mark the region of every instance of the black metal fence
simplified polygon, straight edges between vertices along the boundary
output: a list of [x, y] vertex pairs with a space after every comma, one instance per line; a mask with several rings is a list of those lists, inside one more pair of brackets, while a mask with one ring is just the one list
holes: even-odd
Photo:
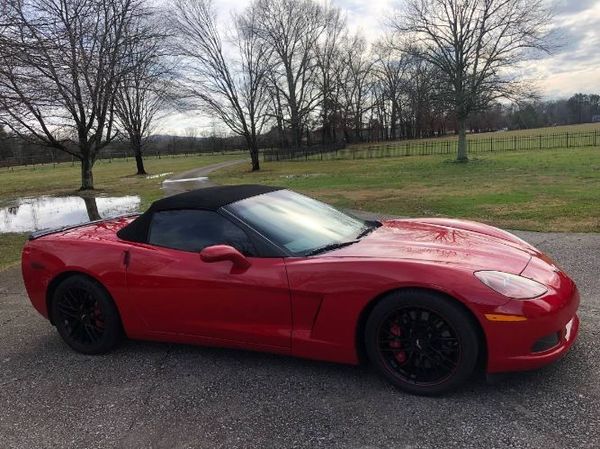
[[[71, 156], [66, 157], [61, 152], [61, 157], [54, 160], [49, 159], [47, 155], [35, 155], [12, 157], [0, 160], [0, 168], [5, 168], [9, 170], [21, 166], [30, 166], [34, 167], [42, 165], [54, 165], [68, 163], [74, 165], [78, 165], [81, 161]], [[187, 152], [175, 153], [155, 151], [144, 152], [144, 160], [153, 159], [166, 159], [186, 157], [195, 157], [221, 155], [236, 155], [245, 156], [248, 152], [241, 150], [229, 150], [231, 151], [209, 152]], [[132, 152], [126, 151], [115, 151], [107, 154], [101, 152], [96, 160], [97, 163], [112, 163], [113, 160], [123, 160], [125, 161], [134, 160], [134, 156]]]
[[[263, 161], [286, 161], [381, 158], [392, 157], [455, 154], [457, 150], [457, 139], [441, 138], [421, 141], [399, 142], [392, 142], [343, 148], [333, 147], [310, 147], [293, 150], [263, 150]], [[470, 154], [511, 151], [535, 150], [600, 146], [600, 130], [581, 132], [571, 132], [526, 136], [486, 137], [474, 135], [468, 137], [468, 150]]]

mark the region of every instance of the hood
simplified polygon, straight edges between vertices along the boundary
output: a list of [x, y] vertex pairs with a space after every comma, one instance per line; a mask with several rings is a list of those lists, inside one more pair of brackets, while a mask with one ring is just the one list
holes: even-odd
[[414, 260], [463, 265], [471, 267], [475, 270], [498, 270], [516, 274], [520, 274], [526, 267], [532, 256], [540, 254], [537, 250], [511, 234], [493, 227], [467, 221], [426, 219], [424, 220], [394, 220], [384, 221], [380, 227], [355, 244], [328, 253], [323, 256]]

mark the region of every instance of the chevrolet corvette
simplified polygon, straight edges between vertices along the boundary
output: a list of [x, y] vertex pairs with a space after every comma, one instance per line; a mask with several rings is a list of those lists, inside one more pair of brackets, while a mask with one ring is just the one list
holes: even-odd
[[291, 190], [258, 185], [242, 185], [205, 188], [160, 199], [142, 214], [101, 220], [80, 225], [32, 234], [22, 252], [22, 274], [33, 307], [53, 324], [68, 347], [85, 354], [103, 354], [114, 348], [124, 337], [255, 350], [349, 364], [367, 361], [394, 385], [412, 394], [439, 395], [465, 382], [479, 366], [489, 373], [534, 369], [560, 359], [577, 339], [579, 295], [575, 283], [548, 257], [518, 237], [497, 228], [471, 221], [437, 218], [364, 221]]

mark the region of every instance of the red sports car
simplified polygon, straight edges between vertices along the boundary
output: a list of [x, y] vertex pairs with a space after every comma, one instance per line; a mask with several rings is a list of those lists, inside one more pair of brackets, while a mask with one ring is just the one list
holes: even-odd
[[23, 251], [22, 268], [25, 284], [34, 307], [55, 326], [66, 343], [77, 351], [88, 354], [106, 353], [124, 337], [251, 349], [355, 365], [365, 358], [383, 375], [400, 388], [415, 394], [439, 394], [467, 380], [480, 361], [489, 373], [537, 368], [561, 358], [574, 343], [578, 330], [578, 292], [574, 282], [545, 255], [510, 233], [476, 222], [446, 219], [398, 219], [379, 222], [358, 220], [323, 203], [288, 190], [264, 186], [248, 185], [207, 188], [157, 200], [143, 215], [109, 219], [32, 235]]

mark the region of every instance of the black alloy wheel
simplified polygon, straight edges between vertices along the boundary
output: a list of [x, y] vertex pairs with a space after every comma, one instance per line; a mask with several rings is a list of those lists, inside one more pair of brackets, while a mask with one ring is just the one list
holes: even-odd
[[425, 395], [435, 395], [451, 390], [467, 379], [472, 373], [476, 365], [479, 349], [479, 344], [475, 327], [471, 318], [459, 304], [443, 295], [431, 291], [411, 289], [397, 292], [387, 295], [375, 306], [368, 319], [366, 329], [366, 347], [369, 358], [378, 371], [400, 388], [411, 393]]
[[122, 338], [123, 332], [118, 312], [112, 298], [100, 284], [93, 280], [82, 275], [74, 275], [61, 282], [54, 292], [51, 307], [51, 315], [59, 333], [65, 342], [76, 351], [87, 354], [99, 354], [107, 352], [116, 346]]

